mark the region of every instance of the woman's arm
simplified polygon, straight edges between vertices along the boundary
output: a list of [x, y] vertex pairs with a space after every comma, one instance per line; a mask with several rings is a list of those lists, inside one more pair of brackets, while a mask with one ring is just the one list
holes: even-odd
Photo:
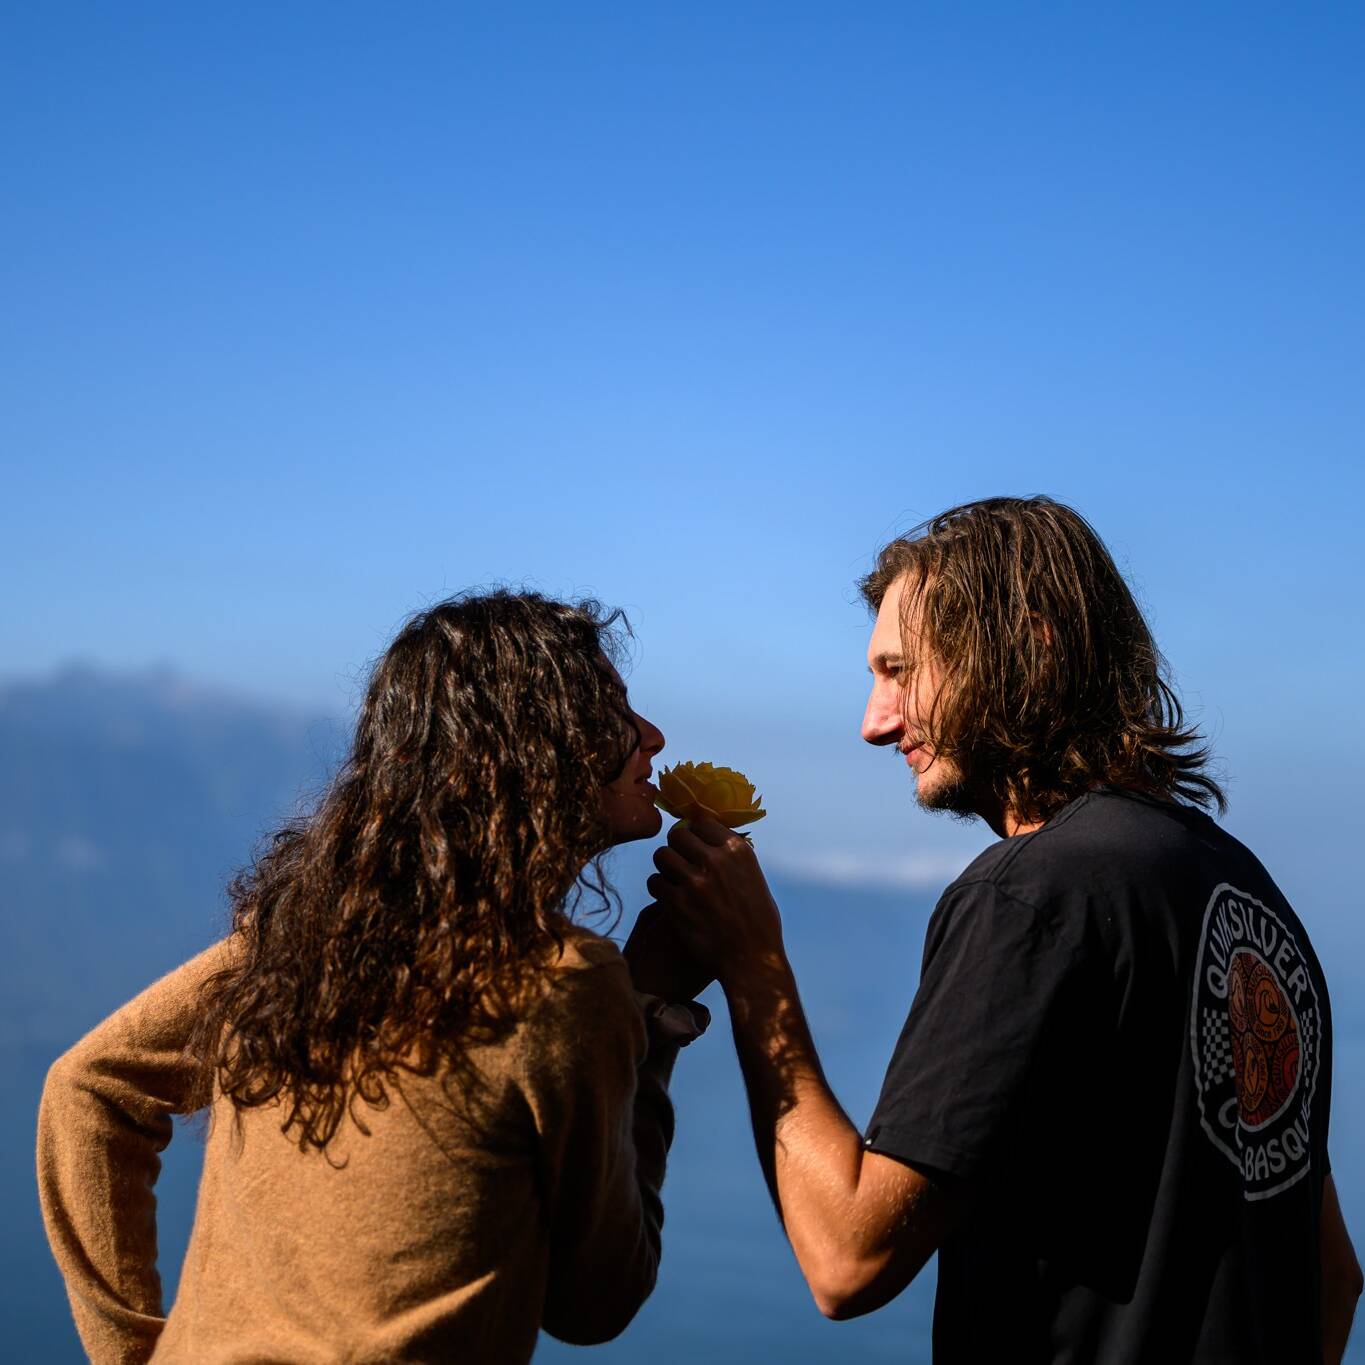
[[625, 1328], [654, 1287], [660, 1255], [663, 1210], [659, 1192], [673, 1132], [673, 1113], [666, 1089], [678, 1048], [667, 1042], [649, 1040], [626, 965], [611, 943], [589, 940], [578, 945], [589, 965], [565, 971], [526, 1037], [523, 1085], [536, 1123], [551, 1240], [549, 1276], [541, 1326], [552, 1335], [569, 1343], [587, 1345], [609, 1340]]
[[91, 1361], [98, 1365], [143, 1362], [150, 1356], [164, 1322], [158, 1273], [154, 1185], [160, 1170], [159, 1155], [171, 1139], [172, 1115], [189, 1111], [194, 1069], [184, 1047], [196, 1019], [200, 989], [209, 976], [228, 964], [230, 951], [226, 941], [212, 947], [153, 985], [103, 1022], [54, 1063], [47, 1076], [38, 1119], [37, 1168], [40, 1198], [50, 1244], [65, 1280], [78, 1332]]

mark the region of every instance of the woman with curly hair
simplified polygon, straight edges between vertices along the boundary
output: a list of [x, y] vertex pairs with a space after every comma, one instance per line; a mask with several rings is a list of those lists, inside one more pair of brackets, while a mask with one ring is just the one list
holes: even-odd
[[[602, 1342], [623, 1330], [656, 1281], [662, 1212], [658, 1194], [673, 1123], [666, 1087], [678, 1046], [705, 1025], [701, 1007], [676, 1008], [705, 983], [684, 966], [648, 910], [623, 954], [570, 917], [584, 890], [609, 905], [599, 857], [609, 846], [658, 832], [650, 770], [664, 736], [632, 710], [612, 659], [617, 619], [596, 607], [501, 591], [444, 601], [410, 620], [374, 669], [348, 760], [312, 815], [283, 829], [232, 888], [233, 932], [110, 1017], [52, 1066], [40, 1111], [38, 1161], [44, 1215], [86, 1351], [98, 1362], [516, 1362], [530, 1359], [540, 1328], [570, 1343]], [[163, 1317], [156, 1257], [154, 1184], [173, 1115], [206, 1108], [210, 1116], [196, 1217], [174, 1307]]]

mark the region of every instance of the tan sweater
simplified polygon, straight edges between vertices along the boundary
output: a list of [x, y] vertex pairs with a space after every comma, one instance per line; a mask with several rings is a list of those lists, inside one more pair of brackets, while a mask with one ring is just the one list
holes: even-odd
[[660, 1248], [660, 1188], [673, 1120], [665, 1086], [677, 1048], [648, 1042], [625, 963], [612, 943], [576, 930], [561, 964], [508, 1041], [470, 1053], [484, 1082], [474, 1087], [405, 1075], [386, 1107], [359, 1110], [368, 1134], [347, 1123], [325, 1155], [307, 1154], [281, 1132], [278, 1106], [236, 1112], [222, 1099], [213, 1105], [194, 1226], [175, 1304], [164, 1318], [156, 1259], [154, 1184], [175, 1113], [185, 1112], [190, 1074], [183, 1047], [200, 985], [232, 949], [221, 943], [161, 980], [109, 1018], [53, 1065], [38, 1115], [38, 1175], [45, 1222], [84, 1345], [93, 1362], [185, 1362], [189, 1365], [459, 1362], [495, 1365], [529, 1360], [540, 1328], [574, 1344], [599, 1342], [620, 1333], [654, 1286]]

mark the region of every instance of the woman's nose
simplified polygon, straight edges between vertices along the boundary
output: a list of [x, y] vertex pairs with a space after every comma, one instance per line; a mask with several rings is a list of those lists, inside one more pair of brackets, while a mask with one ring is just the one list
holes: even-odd
[[640, 733], [640, 750], [650, 757], [665, 748], [665, 736], [659, 728], [643, 717], [637, 714], [636, 720]]

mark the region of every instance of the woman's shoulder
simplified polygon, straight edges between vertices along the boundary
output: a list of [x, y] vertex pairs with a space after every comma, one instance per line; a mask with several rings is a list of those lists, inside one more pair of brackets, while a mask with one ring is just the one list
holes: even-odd
[[562, 930], [562, 942], [551, 952], [551, 970], [556, 973], [568, 973], [600, 969], [609, 975], [630, 977], [620, 949], [614, 941], [584, 926], [570, 923]]
[[627, 965], [619, 947], [606, 937], [580, 925], [567, 925], [562, 934], [562, 943], [552, 951], [548, 969], [539, 975], [537, 999], [527, 1013], [526, 1022], [531, 1033], [555, 1032], [585, 1039], [607, 1032], [633, 1031], [637, 1020], [643, 1030], [643, 1020]]

